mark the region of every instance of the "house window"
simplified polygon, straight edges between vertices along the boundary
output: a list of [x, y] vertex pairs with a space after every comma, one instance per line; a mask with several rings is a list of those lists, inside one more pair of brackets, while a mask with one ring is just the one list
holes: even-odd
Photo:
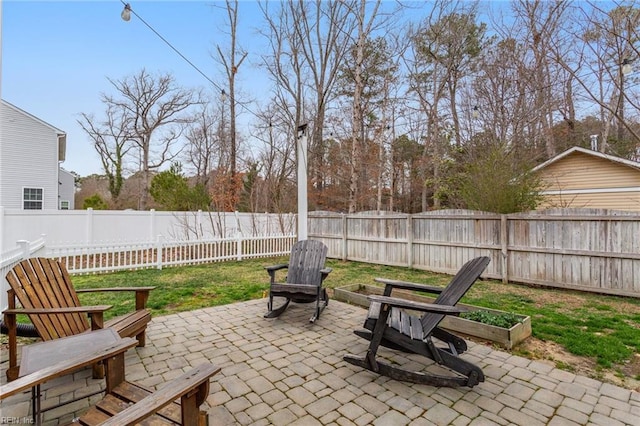
[[43, 188], [23, 188], [23, 209], [28, 210], [43, 210]]
[[61, 200], [60, 203], [60, 209], [63, 210], [69, 210], [70, 202], [66, 200]]

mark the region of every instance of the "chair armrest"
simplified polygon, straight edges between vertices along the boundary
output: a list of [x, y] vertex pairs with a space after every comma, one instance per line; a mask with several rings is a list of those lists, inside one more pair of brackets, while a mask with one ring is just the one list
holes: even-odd
[[6, 320], [7, 324], [10, 329], [10, 334], [16, 332], [10, 324], [15, 324], [15, 315], [19, 314], [34, 315], [68, 314], [71, 313], [86, 313], [90, 316], [91, 322], [91, 330], [95, 330], [104, 328], [104, 320], [103, 315], [105, 311], [111, 309], [112, 305], [98, 305], [94, 306], [67, 307], [63, 308], [30, 308], [8, 309], [2, 312], [6, 318], [13, 316], [14, 320]]
[[288, 268], [288, 264], [276, 264], [278, 265], [265, 266], [264, 269], [266, 269], [268, 272], [275, 271], [286, 268]]
[[276, 271], [288, 268], [288, 264], [276, 264], [278, 265], [266, 266], [265, 268], [267, 271], [270, 277], [270, 285], [272, 285], [276, 283]]
[[470, 310], [463, 307], [444, 305], [423, 303], [404, 299], [382, 296], [372, 295], [367, 298], [373, 302], [377, 302], [383, 305], [426, 312], [448, 315], [458, 315], [461, 313], [467, 312]]
[[103, 359], [118, 355], [135, 346], [139, 343], [133, 338], [124, 338], [116, 342], [92, 352], [77, 355], [33, 373], [24, 376], [4, 385], [0, 386], [0, 400], [23, 391], [37, 385], [95, 363]]
[[52, 314], [75, 313], [100, 313], [105, 311], [111, 309], [112, 305], [97, 305], [95, 306], [83, 306], [77, 307], [55, 308], [24, 308], [6, 309], [1, 313], [8, 315], [24, 314], [31, 315], [48, 315]]
[[135, 307], [136, 311], [141, 310], [146, 308], [146, 303], [148, 299], [150, 291], [155, 289], [155, 287], [114, 287], [110, 288], [94, 288], [80, 289], [76, 290], [76, 293], [101, 292], [112, 292], [135, 291]]
[[[208, 395], [209, 382], [209, 378], [219, 372], [220, 368], [211, 364], [202, 364], [168, 383], [161, 388], [102, 423], [101, 426], [112, 426], [133, 425], [152, 415], [159, 410], [173, 401], [202, 386], [205, 388], [198, 389], [199, 399], [195, 404], [199, 406]], [[184, 401], [182, 401], [184, 414]]]
[[445, 289], [441, 287], [431, 286], [415, 283], [382, 278], [375, 278], [374, 281], [382, 283], [393, 288], [408, 290], [418, 291], [436, 294], [439, 294]]
[[157, 287], [114, 287], [110, 288], [94, 288], [76, 289], [76, 293], [95, 292], [118, 292], [125, 291], [148, 292], [155, 289]]

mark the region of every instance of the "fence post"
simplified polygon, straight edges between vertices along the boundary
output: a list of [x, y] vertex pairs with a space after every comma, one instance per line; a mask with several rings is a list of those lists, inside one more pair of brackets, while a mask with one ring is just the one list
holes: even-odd
[[241, 222], [239, 217], [239, 213], [236, 209], [234, 212], [234, 216], [236, 223], [236, 224], [238, 231], [236, 232], [241, 233], [243, 232], [243, 231]]
[[348, 256], [347, 245], [347, 240], [348, 242], [347, 235], [347, 215], [343, 213], [342, 214], [342, 261], [346, 261]]
[[156, 233], [156, 228], [155, 219], [156, 213], [155, 209], [150, 209], [149, 214], [149, 224], [150, 238], [149, 237], [150, 241]]
[[86, 226], [86, 241], [88, 245], [92, 244], [93, 240], [93, 208], [89, 207], [88, 209], [87, 207]]
[[21, 249], [22, 255], [21, 253], [22, 260], [27, 260], [30, 256], [30, 254], [29, 241], [25, 240], [17, 240], [16, 245]]
[[500, 230], [501, 246], [501, 258], [502, 280], [503, 283], [508, 283], [508, 226], [507, 215], [503, 214], [501, 216], [501, 226]]
[[407, 231], [407, 251], [408, 267], [413, 269], [413, 249], [412, 251], [413, 243], [413, 234], [412, 219], [412, 215], [408, 215], [406, 224], [407, 228], [406, 233]]
[[[294, 223], [297, 223], [297, 216], [290, 212], [289, 215], [289, 220], [287, 224], [287, 234], [291, 234], [294, 233]], [[283, 229], [283, 233], [284, 235], [284, 231]], [[296, 233], [297, 235], [297, 230]]]
[[238, 261], [242, 260], [242, 236], [241, 232], [237, 232], [236, 235], [236, 253], [237, 259]]
[[160, 234], [157, 238], [156, 249], [156, 266], [158, 270], [162, 270], [162, 262], [163, 250], [164, 236]]
[[4, 240], [3, 236], [5, 235], [4, 230], [5, 214], [5, 210], [4, 206], [0, 206], [0, 253], [2, 253], [5, 251], [4, 248]]
[[37, 250], [37, 252], [41, 251], [42, 254], [43, 252], [45, 257], [46, 255], [46, 234], [42, 233], [40, 238], [42, 239], [42, 246], [41, 248]]

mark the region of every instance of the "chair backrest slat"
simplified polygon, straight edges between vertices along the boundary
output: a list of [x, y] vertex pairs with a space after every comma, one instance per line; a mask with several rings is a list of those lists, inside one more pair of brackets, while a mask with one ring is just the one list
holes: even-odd
[[[464, 295], [481, 275], [488, 265], [490, 261], [489, 257], [483, 256], [468, 261], [458, 272], [447, 286], [434, 301], [434, 304], [453, 306], [457, 304]], [[425, 332], [430, 331], [440, 323], [445, 315], [429, 313], [421, 317], [422, 327]]]
[[287, 278], [286, 282], [290, 284], [304, 284], [321, 285], [322, 277], [320, 270], [324, 268], [328, 248], [322, 242], [315, 240], [304, 240], [296, 243], [292, 248], [287, 274]]
[[[23, 308], [61, 308], [81, 306], [77, 295], [64, 265], [54, 259], [42, 258], [33, 258], [22, 261], [7, 274], [6, 278]], [[84, 313], [68, 314], [30, 315], [30, 319], [43, 340], [48, 340], [78, 334], [89, 329], [90, 325]]]

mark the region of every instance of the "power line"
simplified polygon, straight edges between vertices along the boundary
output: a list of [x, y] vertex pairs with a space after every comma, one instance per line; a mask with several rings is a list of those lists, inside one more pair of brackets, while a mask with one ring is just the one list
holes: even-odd
[[[125, 2], [124, 0], [120, 0], [124, 7], [121, 17], [126, 21], [130, 20], [128, 13], [131, 13], [135, 16], [148, 28], [167, 45], [203, 77], [224, 95], [225, 91], [222, 87], [217, 84], [210, 78], [197, 66], [182, 53], [171, 43], [137, 13], [131, 8], [130, 4]], [[256, 117], [260, 118], [258, 115], [241, 102], [236, 103], [248, 112]]]
[[184, 55], [172, 44], [148, 23], [138, 14], [131, 8], [129, 3], [125, 3], [124, 0], [121, 0], [121, 2], [124, 6], [126, 11], [128, 11], [133, 14], [166, 44], [193, 68], [215, 87], [222, 92], [224, 90], [219, 86], [212, 80], [192, 62]]

